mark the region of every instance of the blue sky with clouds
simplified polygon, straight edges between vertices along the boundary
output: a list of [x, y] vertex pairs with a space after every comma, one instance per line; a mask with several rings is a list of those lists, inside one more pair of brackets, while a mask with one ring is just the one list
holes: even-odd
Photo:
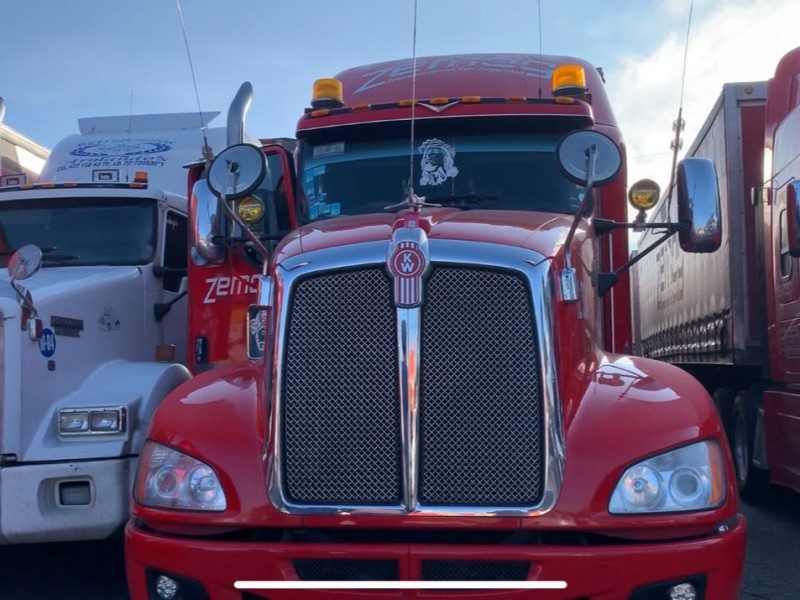
[[[77, 118], [135, 113], [194, 111], [197, 106], [176, 0], [6, 0], [0, 3], [0, 93], [7, 105], [5, 123], [50, 148], [61, 138], [77, 131]], [[541, 43], [544, 53], [579, 56], [604, 69], [608, 89], [630, 151], [630, 181], [647, 176], [665, 184], [669, 176], [671, 128], [678, 109], [685, 37], [692, 0], [541, 0], [541, 41], [536, 0], [418, 0], [417, 55], [477, 52], [538, 52]], [[356, 65], [411, 56], [414, 0], [300, 0], [180, 0], [203, 110], [224, 112], [212, 125], [224, 125], [224, 113], [242, 81], [252, 81], [256, 95], [248, 117], [248, 131], [258, 137], [290, 136], [310, 97], [312, 81]], [[800, 43], [789, 24], [800, 22], [800, 3], [792, 0], [694, 0], [684, 111], [687, 147], [726, 81], [766, 80], [782, 54]]]

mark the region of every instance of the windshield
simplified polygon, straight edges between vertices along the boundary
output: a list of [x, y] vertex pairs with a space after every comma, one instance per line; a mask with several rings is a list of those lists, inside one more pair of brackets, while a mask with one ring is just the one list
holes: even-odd
[[[562, 133], [475, 132], [475, 128], [460, 127], [465, 131], [442, 132], [420, 122], [421, 133], [414, 144], [414, 192], [429, 202], [466, 209], [485, 209], [539, 211], [573, 214], [580, 205], [583, 189], [565, 178], [556, 165], [554, 151]], [[356, 135], [350, 135], [351, 139], [337, 138], [329, 131], [324, 138], [303, 142], [299, 165], [299, 214], [303, 222], [339, 216], [381, 212], [387, 207], [403, 200], [410, 172], [410, 140], [399, 131], [392, 137], [365, 134], [365, 128]]]
[[136, 265], [149, 263], [154, 256], [157, 208], [154, 200], [126, 200], [110, 198], [77, 198], [73, 199], [12, 201], [0, 202], [0, 266], [6, 265], [11, 254], [23, 245], [34, 244], [43, 249], [43, 265]]

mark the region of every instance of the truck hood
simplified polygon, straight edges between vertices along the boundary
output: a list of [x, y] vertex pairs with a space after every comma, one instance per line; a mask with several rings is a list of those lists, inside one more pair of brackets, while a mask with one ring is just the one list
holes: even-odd
[[[140, 273], [140, 268], [128, 266], [112, 267], [106, 266], [88, 267], [45, 267], [33, 276], [26, 280], [18, 282], [18, 286], [28, 290], [33, 297], [34, 302], [73, 293], [77, 289], [81, 289], [83, 293], [87, 293], [92, 288], [102, 287], [113, 284], [120, 279], [127, 279]], [[8, 274], [3, 270], [0, 274], [0, 297], [8, 297], [13, 299], [17, 297], [10, 283]]]
[[[562, 247], [572, 222], [572, 215], [522, 211], [473, 210], [469, 211], [452, 208], [422, 210], [421, 226], [427, 231], [429, 240], [440, 239], [489, 243], [526, 248], [537, 252], [546, 257], [554, 257]], [[404, 216], [408, 211], [398, 213], [378, 214], [330, 219], [303, 226], [281, 244], [276, 253], [276, 260], [280, 262], [298, 254], [351, 244], [390, 240], [394, 229], [402, 225]]]
[[144, 305], [145, 289], [150, 278], [145, 268], [130, 266], [45, 267], [18, 285], [29, 291], [43, 327], [43, 336], [38, 340], [31, 340], [21, 325], [22, 312], [7, 274], [0, 274], [0, 399], [0, 453], [15, 454], [20, 462], [83, 457], [88, 458], [89, 444], [72, 443], [67, 449], [54, 438], [58, 409], [78, 404], [103, 406], [113, 401], [110, 393], [98, 398], [79, 391], [93, 370], [111, 360], [118, 359], [131, 361], [152, 360], [152, 353], [145, 341], [145, 325], [152, 314], [152, 304]]

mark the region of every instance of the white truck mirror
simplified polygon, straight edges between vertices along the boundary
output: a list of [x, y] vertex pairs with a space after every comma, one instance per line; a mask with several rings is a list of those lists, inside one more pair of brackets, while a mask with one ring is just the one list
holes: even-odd
[[43, 253], [40, 248], [33, 244], [29, 244], [23, 246], [16, 250], [10, 259], [7, 267], [10, 278], [15, 281], [27, 279], [36, 273], [41, 267]]

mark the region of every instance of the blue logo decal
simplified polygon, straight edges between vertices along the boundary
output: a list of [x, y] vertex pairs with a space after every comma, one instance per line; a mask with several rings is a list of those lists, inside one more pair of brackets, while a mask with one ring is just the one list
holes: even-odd
[[56, 337], [54, 332], [50, 329], [43, 329], [42, 336], [39, 340], [39, 348], [40, 352], [45, 358], [49, 358], [53, 356], [56, 350]]
[[111, 139], [96, 142], [89, 142], [80, 144], [71, 151], [69, 155], [81, 157], [131, 157], [164, 153], [172, 149], [172, 143], [161, 140], [129, 140], [125, 138]]

